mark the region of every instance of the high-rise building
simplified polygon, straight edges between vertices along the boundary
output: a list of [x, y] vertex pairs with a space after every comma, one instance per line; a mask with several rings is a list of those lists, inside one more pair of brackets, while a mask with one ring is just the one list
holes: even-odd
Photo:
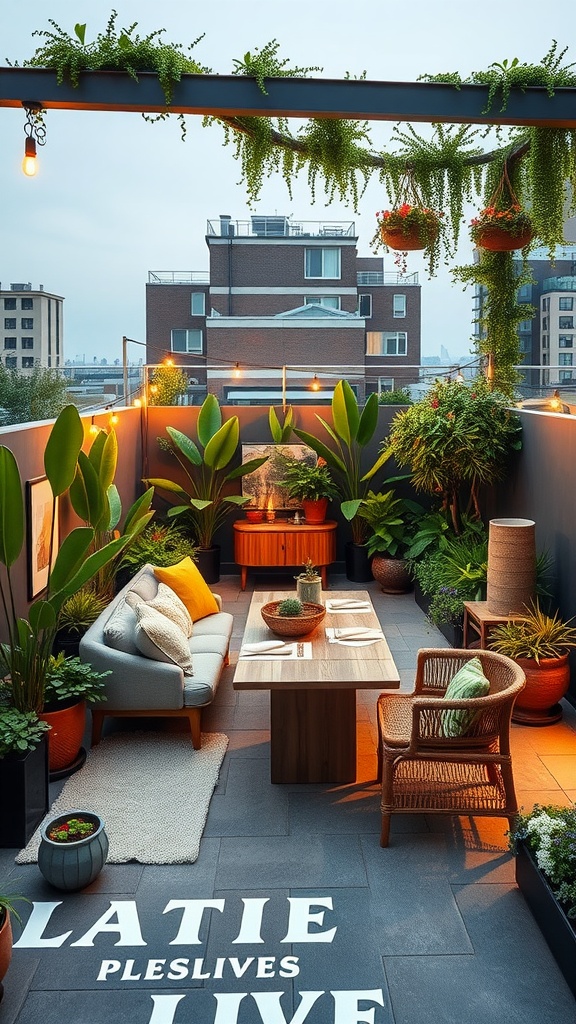
[[63, 366], [63, 297], [45, 291], [42, 284], [35, 291], [30, 283], [12, 283], [7, 291], [0, 286], [0, 308], [2, 312], [3, 335], [0, 355], [5, 367], [21, 370], [31, 370], [35, 365], [54, 368]]

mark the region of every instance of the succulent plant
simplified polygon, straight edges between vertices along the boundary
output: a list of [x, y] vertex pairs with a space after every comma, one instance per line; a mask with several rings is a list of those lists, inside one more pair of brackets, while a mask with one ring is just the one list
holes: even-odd
[[302, 603], [298, 599], [290, 598], [282, 601], [279, 605], [277, 611], [280, 616], [289, 617], [301, 616], [303, 609]]

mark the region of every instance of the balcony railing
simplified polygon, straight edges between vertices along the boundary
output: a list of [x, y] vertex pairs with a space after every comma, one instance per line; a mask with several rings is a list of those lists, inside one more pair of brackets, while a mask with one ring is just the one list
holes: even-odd
[[399, 273], [392, 272], [372, 271], [359, 271], [357, 274], [357, 286], [375, 286], [388, 285], [413, 286], [419, 284], [419, 277], [417, 272], [409, 275], [403, 275]]
[[252, 215], [250, 220], [235, 220], [223, 215], [217, 220], [207, 220], [207, 236], [212, 237], [249, 237], [270, 238], [285, 237], [296, 238], [319, 237], [326, 238], [355, 237], [355, 226], [354, 221], [349, 222], [345, 221], [334, 222], [330, 221], [292, 221], [288, 216], [266, 216]]
[[180, 272], [174, 271], [148, 271], [148, 283], [151, 284], [169, 285], [184, 284], [209, 284], [210, 279], [209, 272], [185, 271]]

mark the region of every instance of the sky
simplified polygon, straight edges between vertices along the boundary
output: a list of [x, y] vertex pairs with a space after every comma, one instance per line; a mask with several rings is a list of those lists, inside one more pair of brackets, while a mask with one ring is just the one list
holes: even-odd
[[[226, 212], [235, 220], [247, 219], [251, 213], [292, 215], [295, 220], [355, 220], [359, 256], [370, 256], [376, 213], [389, 203], [376, 175], [371, 179], [356, 212], [338, 201], [328, 206], [320, 189], [313, 206], [304, 171], [290, 198], [281, 176], [268, 179], [255, 210], [249, 208], [238, 165], [218, 126], [203, 129], [200, 118], [188, 117], [187, 141], [182, 142], [176, 118], [150, 125], [138, 113], [47, 111], [47, 143], [39, 152], [40, 171], [32, 180], [21, 173], [24, 116], [21, 110], [0, 108], [0, 281], [5, 289], [11, 282], [28, 282], [64, 297], [64, 357], [74, 360], [121, 359], [122, 336], [145, 341], [145, 288], [149, 271], [207, 271], [206, 222]], [[566, 59], [576, 59], [573, 0], [560, 0], [544, 9], [540, 0], [484, 0], [479, 6], [466, 0], [412, 0], [403, 13], [396, 0], [224, 0], [201, 4], [190, 0], [116, 0], [119, 27], [137, 21], [139, 35], [165, 27], [164, 41], [188, 43], [206, 33], [191, 55], [215, 73], [231, 74], [234, 60], [275, 38], [280, 42], [279, 55], [300, 66], [322, 66], [318, 76], [340, 78], [365, 72], [368, 80], [414, 81], [423, 73], [458, 71], [464, 76], [507, 58], [539, 63], [553, 40], [571, 47]], [[75, 22], [87, 22], [87, 41], [104, 29], [112, 7], [92, 0], [2, 0], [0, 63], [21, 62], [32, 54], [41, 40], [32, 37], [33, 30], [49, 28], [49, 17], [72, 34]], [[443, 344], [454, 360], [470, 349], [472, 292], [452, 283], [449, 269], [442, 266], [436, 278], [429, 280], [421, 256], [410, 253], [408, 272], [419, 272], [422, 285], [422, 356], [438, 355]], [[371, 131], [374, 148], [387, 148], [391, 125], [373, 121]], [[455, 263], [470, 263], [473, 248], [464, 229]], [[130, 345], [129, 357], [137, 362], [144, 349]], [[385, 255], [385, 271], [395, 271], [392, 255]]]

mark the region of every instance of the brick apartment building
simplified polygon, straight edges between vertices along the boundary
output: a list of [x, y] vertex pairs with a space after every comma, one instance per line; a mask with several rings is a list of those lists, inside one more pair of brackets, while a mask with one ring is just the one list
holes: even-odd
[[[281, 401], [283, 367], [287, 401], [329, 401], [335, 381], [345, 375], [362, 401], [370, 391], [390, 390], [417, 381], [421, 350], [421, 289], [416, 275], [384, 274], [382, 257], [358, 257], [354, 223], [298, 222], [283, 216], [266, 217], [253, 215], [249, 221], [233, 221], [228, 215], [208, 223], [206, 239], [209, 253], [209, 273], [150, 272], [146, 292], [146, 339], [148, 364], [160, 363], [168, 354], [178, 364], [191, 367], [192, 392], [201, 400], [208, 382], [223, 404], [267, 404]], [[315, 393], [308, 389], [315, 374], [322, 390]]]
[[35, 291], [30, 283], [12, 283], [7, 290], [0, 287], [0, 305], [3, 329], [1, 352], [2, 362], [6, 367], [26, 372], [32, 370], [35, 365], [54, 368], [63, 365], [63, 298], [45, 291], [42, 284]]

